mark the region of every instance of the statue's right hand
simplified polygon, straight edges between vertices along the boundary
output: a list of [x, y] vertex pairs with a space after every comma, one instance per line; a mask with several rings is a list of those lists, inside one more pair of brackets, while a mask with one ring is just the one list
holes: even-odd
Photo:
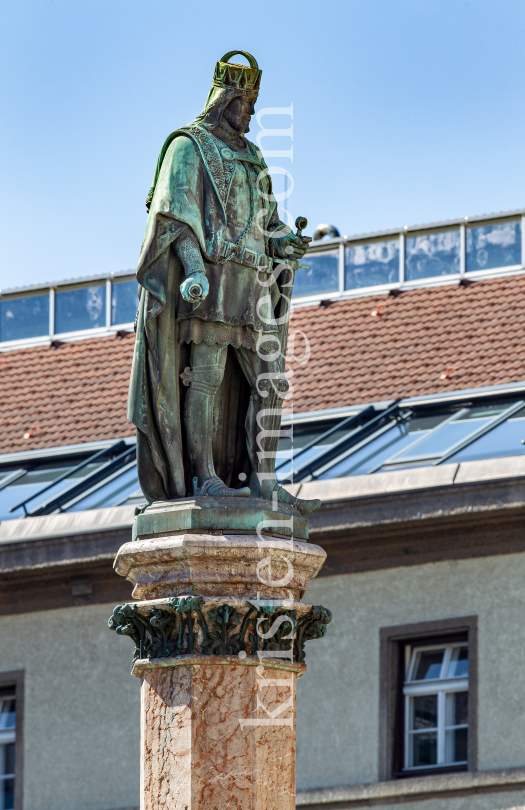
[[184, 300], [194, 304], [194, 308], [197, 308], [202, 301], [206, 298], [209, 292], [209, 283], [205, 273], [197, 272], [187, 277], [180, 286], [180, 291]]

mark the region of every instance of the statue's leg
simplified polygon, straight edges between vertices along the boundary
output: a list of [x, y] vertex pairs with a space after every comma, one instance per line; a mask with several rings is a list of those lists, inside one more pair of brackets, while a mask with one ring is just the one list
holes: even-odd
[[[303, 514], [309, 514], [317, 510], [322, 503], [318, 500], [307, 500], [296, 498], [277, 482], [275, 476], [275, 465], [279, 439], [283, 400], [289, 388], [289, 384], [284, 373], [284, 364], [281, 359], [270, 360], [262, 354], [242, 348], [237, 351], [238, 359], [251, 388], [250, 401], [245, 423], [248, 452], [251, 466], [250, 489], [253, 496], [274, 500], [294, 506]], [[269, 351], [275, 350], [275, 345], [271, 345]]]
[[184, 424], [189, 454], [192, 468], [193, 488], [195, 495], [212, 495], [216, 497], [233, 496], [250, 496], [250, 488], [232, 489], [226, 486], [216, 474], [213, 461], [213, 418], [214, 400], [223, 378], [228, 348], [217, 345], [209, 345], [203, 342], [198, 344], [192, 343], [190, 356], [191, 368], [182, 375], [184, 383], [189, 386], [184, 403]]

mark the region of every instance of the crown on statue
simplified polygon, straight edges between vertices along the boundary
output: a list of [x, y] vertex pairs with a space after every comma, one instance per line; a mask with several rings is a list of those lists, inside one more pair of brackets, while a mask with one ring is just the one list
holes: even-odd
[[[259, 68], [256, 59], [249, 53], [242, 51], [229, 51], [216, 65], [213, 80], [213, 86], [224, 88], [230, 88], [240, 90], [250, 94], [258, 94], [259, 90], [262, 71]], [[229, 60], [233, 55], [241, 55], [245, 57], [249, 63], [249, 66], [230, 63]]]

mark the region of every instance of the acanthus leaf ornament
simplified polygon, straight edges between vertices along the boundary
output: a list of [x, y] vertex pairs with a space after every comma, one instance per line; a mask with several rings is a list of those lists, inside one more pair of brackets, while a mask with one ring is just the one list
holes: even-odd
[[138, 659], [154, 659], [199, 654], [212, 656], [221, 655], [237, 655], [241, 652], [254, 656], [261, 652], [277, 652], [290, 651], [293, 643], [293, 661], [304, 664], [305, 654], [304, 644], [308, 640], [320, 638], [326, 635], [328, 624], [331, 620], [331, 611], [321, 606], [315, 606], [298, 617], [298, 611], [286, 609], [283, 605], [266, 605], [258, 608], [249, 602], [205, 606], [203, 597], [175, 597], [168, 600], [164, 606], [147, 610], [136, 604], [117, 605], [108, 622], [109, 628], [121, 635], [128, 635], [135, 643], [134, 661]]

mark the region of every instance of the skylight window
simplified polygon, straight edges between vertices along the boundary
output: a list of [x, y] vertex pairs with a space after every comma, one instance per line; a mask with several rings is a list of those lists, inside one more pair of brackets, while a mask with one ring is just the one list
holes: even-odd
[[130, 323], [134, 322], [139, 303], [138, 294], [138, 286], [137, 282], [134, 278], [129, 280], [114, 281], [112, 285], [111, 324], [116, 325]]
[[57, 334], [103, 327], [106, 325], [106, 283], [94, 285], [73, 287], [69, 289], [57, 291], [55, 298], [55, 333]]
[[466, 241], [466, 271], [469, 272], [521, 265], [522, 245], [521, 220], [512, 220], [503, 222], [471, 227], [467, 228]]
[[[346, 416], [301, 417], [296, 425], [287, 418], [282, 428], [276, 476], [282, 484], [385, 473], [412, 468], [483, 459], [525, 455], [525, 399], [505, 399], [487, 396], [480, 402], [441, 401], [435, 405], [407, 401], [395, 402], [384, 408], [366, 406]], [[25, 465], [0, 467], [0, 521], [11, 519], [146, 503], [138, 479], [135, 447], [123, 439], [91, 455], [85, 454], [74, 459], [40, 459]]]
[[11, 296], [0, 299], [0, 341], [13, 341], [47, 335], [49, 331], [49, 293], [20, 296]]
[[[346, 431], [337, 427], [313, 440], [309, 445], [294, 452], [293, 460], [284, 461], [278, 466], [277, 477], [282, 482], [291, 481], [326, 480], [343, 477], [393, 471], [413, 467], [432, 466], [444, 463], [525, 454], [525, 402], [521, 400], [488, 402], [478, 405], [468, 404], [463, 407], [453, 404], [432, 408], [403, 407], [403, 402], [369, 419], [362, 412], [360, 426], [355, 427], [346, 420]], [[354, 423], [358, 421], [358, 417], [352, 417]]]

